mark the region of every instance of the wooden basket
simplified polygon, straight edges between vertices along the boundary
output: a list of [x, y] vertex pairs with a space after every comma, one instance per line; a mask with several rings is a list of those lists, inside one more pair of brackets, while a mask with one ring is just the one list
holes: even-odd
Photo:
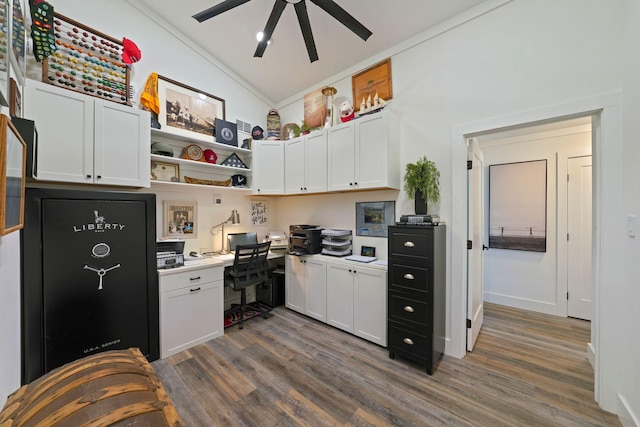
[[0, 427], [34, 426], [49, 427], [111, 426], [116, 425], [167, 426], [177, 427], [183, 425], [174, 407], [150, 364], [137, 347], [126, 350], [113, 350], [100, 353], [66, 364], [48, 373], [10, 395], [0, 415]]

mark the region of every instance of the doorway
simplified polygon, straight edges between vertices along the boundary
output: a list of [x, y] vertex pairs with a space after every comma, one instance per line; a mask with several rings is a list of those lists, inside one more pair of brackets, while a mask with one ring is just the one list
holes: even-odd
[[[580, 179], [577, 168], [575, 180], [568, 181], [569, 172], [568, 168], [577, 156], [591, 155], [592, 125], [591, 117], [564, 119], [548, 123], [527, 125], [473, 136], [473, 140], [477, 141], [484, 159], [485, 169], [480, 178], [486, 182], [485, 186], [471, 182], [469, 188], [486, 188], [484, 195], [484, 221], [480, 212], [474, 212], [470, 205], [469, 212], [477, 215], [476, 219], [469, 218], [469, 225], [480, 222], [488, 236], [489, 208], [489, 180], [486, 165], [514, 164], [542, 160], [546, 161], [546, 229], [542, 231], [546, 238], [546, 248], [542, 251], [518, 250], [494, 248], [481, 252], [483, 277], [475, 277], [472, 262], [475, 258], [472, 248], [468, 253], [469, 284], [484, 283], [484, 291], [481, 295], [484, 301], [532, 311], [566, 317], [568, 302], [590, 300], [591, 270], [583, 271], [584, 266], [591, 266], [591, 196], [590, 173]], [[569, 217], [568, 201], [577, 200], [571, 204], [572, 209], [581, 208], [577, 203], [582, 200], [585, 210], [573, 212]], [[584, 285], [580, 295], [575, 288], [570, 294], [567, 285], [579, 283]], [[588, 196], [567, 192], [573, 186], [589, 192]], [[480, 241], [474, 241], [472, 247], [479, 248], [490, 246], [485, 239]], [[468, 292], [470, 307], [477, 289], [470, 285]], [[470, 317], [473, 330], [477, 328], [474, 317]], [[569, 227], [574, 227], [571, 231], [573, 238], [568, 240]], [[587, 233], [582, 239], [580, 233]], [[576, 228], [579, 220], [582, 225]], [[586, 318], [582, 315], [574, 317]]]

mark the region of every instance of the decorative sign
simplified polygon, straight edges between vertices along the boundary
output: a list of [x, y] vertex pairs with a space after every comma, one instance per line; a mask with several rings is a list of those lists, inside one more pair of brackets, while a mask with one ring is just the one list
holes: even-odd
[[326, 109], [323, 92], [321, 88], [304, 96], [304, 121], [308, 128], [312, 128], [322, 126], [324, 125], [326, 117]]
[[268, 223], [267, 206], [267, 202], [263, 201], [251, 201], [250, 210], [250, 219], [251, 225], [265, 225]]
[[167, 237], [196, 238], [196, 224], [197, 202], [183, 201], [164, 201], [165, 211], [163, 236]]

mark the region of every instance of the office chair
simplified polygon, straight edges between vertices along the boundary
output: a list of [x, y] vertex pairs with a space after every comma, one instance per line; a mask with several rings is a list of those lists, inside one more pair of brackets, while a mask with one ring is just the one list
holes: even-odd
[[[253, 309], [253, 307], [246, 305], [246, 287], [256, 285], [265, 284], [269, 279], [269, 266], [267, 258], [271, 242], [246, 245], [236, 245], [233, 265], [229, 268], [225, 276], [225, 285], [229, 286], [236, 291], [241, 291], [241, 304], [226, 313], [233, 313], [240, 312], [239, 329], [243, 328], [244, 313], [246, 308]], [[264, 317], [268, 317], [265, 312]]]

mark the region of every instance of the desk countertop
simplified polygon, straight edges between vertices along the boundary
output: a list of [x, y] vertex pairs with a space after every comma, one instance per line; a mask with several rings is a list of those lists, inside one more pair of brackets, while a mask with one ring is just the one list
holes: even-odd
[[[159, 276], [171, 275], [204, 268], [225, 267], [233, 265], [234, 254], [215, 255], [210, 257], [197, 258], [185, 256], [185, 265], [180, 267], [167, 269], [159, 269], [158, 272]], [[280, 258], [284, 256], [284, 253], [270, 252], [268, 256], [268, 259]]]

